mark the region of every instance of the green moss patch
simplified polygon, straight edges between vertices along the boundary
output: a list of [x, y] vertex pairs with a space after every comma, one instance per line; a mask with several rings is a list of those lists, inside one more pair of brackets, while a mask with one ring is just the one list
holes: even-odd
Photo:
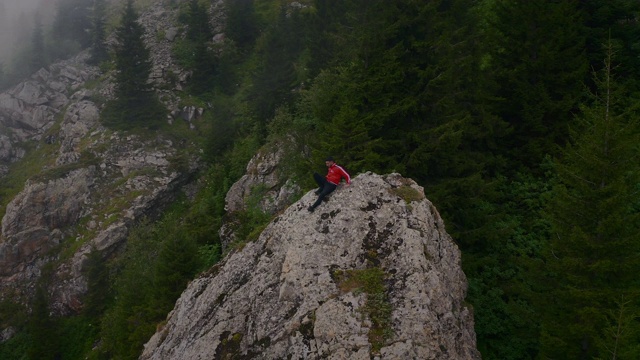
[[355, 270], [333, 270], [331, 274], [341, 292], [345, 293], [352, 291], [356, 293], [364, 292], [366, 295], [366, 301], [365, 306], [361, 309], [370, 319], [372, 324], [368, 335], [369, 341], [372, 346], [372, 352], [377, 353], [392, 335], [391, 322], [391, 317], [392, 309], [386, 294], [386, 288], [384, 283], [385, 273], [380, 267], [372, 267], [367, 269]]
[[401, 198], [408, 204], [414, 201], [419, 201], [425, 198], [424, 194], [418, 190], [410, 186], [404, 185], [397, 188], [390, 189], [390, 192], [397, 196]]

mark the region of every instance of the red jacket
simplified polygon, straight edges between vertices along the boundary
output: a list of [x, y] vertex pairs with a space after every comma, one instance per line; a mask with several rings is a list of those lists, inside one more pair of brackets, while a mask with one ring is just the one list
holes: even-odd
[[347, 184], [350, 184], [351, 182], [349, 174], [341, 167], [338, 165], [334, 163], [328, 169], [328, 173], [326, 176], [327, 181], [335, 185], [339, 184], [342, 178], [345, 178]]

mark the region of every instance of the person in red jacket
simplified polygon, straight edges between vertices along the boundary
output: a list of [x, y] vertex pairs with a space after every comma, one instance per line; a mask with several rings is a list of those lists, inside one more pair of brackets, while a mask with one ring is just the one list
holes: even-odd
[[319, 187], [315, 192], [318, 196], [318, 198], [315, 203], [308, 208], [308, 212], [313, 212], [317, 206], [319, 206], [325, 197], [335, 190], [343, 177], [348, 185], [352, 182], [349, 175], [341, 166], [337, 165], [332, 156], [325, 159], [325, 164], [328, 169], [328, 174], [324, 177], [317, 173], [314, 173], [314, 179]]

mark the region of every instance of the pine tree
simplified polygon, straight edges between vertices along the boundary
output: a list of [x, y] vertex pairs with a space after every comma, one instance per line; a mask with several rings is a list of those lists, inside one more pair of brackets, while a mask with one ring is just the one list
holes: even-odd
[[45, 48], [44, 37], [42, 25], [40, 18], [36, 14], [36, 17], [31, 39], [31, 48], [29, 54], [29, 72], [34, 72], [45, 66], [46, 66], [47, 62]]
[[225, 12], [227, 17], [226, 21], [225, 32], [227, 37], [234, 42], [237, 47], [243, 52], [247, 51], [255, 42], [259, 34], [259, 29], [257, 25], [257, 17], [255, 13], [254, 4], [254, 0], [225, 0]]
[[57, 345], [57, 330], [54, 322], [50, 315], [49, 308], [49, 302], [46, 290], [43, 286], [37, 286], [35, 296], [32, 306], [32, 313], [29, 319], [28, 328], [31, 339], [31, 344], [27, 354], [29, 359], [52, 359], [59, 355]]
[[186, 38], [189, 40], [196, 42], [206, 42], [211, 40], [212, 32], [210, 26], [206, 7], [197, 0], [190, 0], [188, 14]]
[[637, 50], [640, 45], [640, 29], [637, 25], [637, 20], [640, 13], [640, 2], [633, 0], [584, 0], [579, 2], [579, 7], [585, 13], [586, 33], [586, 40], [585, 47], [591, 68], [598, 70], [602, 68], [602, 59], [605, 55], [602, 45], [610, 40], [616, 46], [616, 54], [615, 61], [623, 66], [617, 69], [618, 81], [625, 84], [631, 93], [640, 91], [640, 83], [636, 75], [640, 70], [640, 60], [637, 54]]
[[287, 7], [283, 5], [279, 9], [278, 17], [263, 33], [255, 49], [258, 61], [257, 68], [253, 75], [252, 87], [247, 97], [252, 104], [254, 115], [257, 120], [256, 128], [261, 141], [265, 140], [267, 129], [266, 125], [275, 115], [276, 107], [290, 105], [293, 95], [293, 89], [296, 84], [295, 61], [301, 51], [300, 40], [295, 34], [296, 24], [299, 17], [297, 11], [287, 15]]
[[189, 6], [186, 37], [192, 47], [193, 61], [193, 75], [190, 81], [190, 89], [196, 94], [201, 94], [213, 88], [213, 78], [215, 74], [215, 58], [209, 48], [212, 35], [206, 8], [196, 0], [191, 0]]
[[92, 19], [91, 44], [91, 57], [90, 62], [93, 64], [98, 64], [109, 59], [109, 56], [106, 43], [105, 42], [106, 38], [105, 23], [105, 0], [95, 0], [94, 3]]
[[546, 154], [553, 152], [556, 144], [561, 144], [567, 133], [567, 126], [582, 94], [582, 82], [588, 73], [587, 62], [584, 52], [584, 27], [583, 14], [578, 8], [578, 0], [531, 0], [527, 1], [495, 1], [495, 18], [491, 22], [490, 65], [496, 72], [499, 88], [495, 95], [501, 99], [494, 111], [512, 126], [513, 134], [502, 144], [503, 152], [517, 163], [529, 168], [537, 168]]
[[[600, 76], [595, 76], [598, 92], [592, 95], [592, 102], [584, 107], [572, 132], [571, 143], [567, 145], [556, 165], [559, 184], [554, 188], [547, 211], [553, 226], [553, 234], [548, 246], [546, 260], [551, 277], [549, 283], [553, 285], [548, 294], [542, 340], [542, 354], [550, 358], [609, 358], [611, 349], [615, 348], [618, 355], [626, 353], [629, 359], [639, 358], [640, 343], [638, 317], [640, 313], [640, 284], [637, 279], [640, 268], [640, 217], [637, 207], [640, 202], [638, 187], [640, 183], [640, 170], [637, 144], [640, 139], [637, 105], [626, 102], [626, 94], [613, 77], [612, 64], [613, 51], [609, 42], [606, 61]], [[624, 325], [626, 334], [636, 334], [632, 338], [612, 337], [610, 330]], [[637, 319], [631, 322], [624, 321], [630, 317]]]
[[[370, 135], [370, 130], [373, 125], [366, 115], [358, 112], [359, 103], [355, 101], [361, 91], [357, 83], [348, 78], [351, 71], [347, 68], [340, 68], [337, 74], [324, 73], [316, 79], [320, 83], [331, 84], [331, 90], [327, 100], [332, 101], [335, 107], [332, 111], [329, 121], [323, 121], [318, 129], [322, 136], [319, 142], [319, 149], [315, 151], [316, 164], [328, 155], [335, 156], [353, 174], [381, 167], [382, 163], [379, 146], [380, 140], [373, 139]], [[317, 112], [317, 116], [323, 115]]]
[[[86, 0], [59, 0], [56, 5], [56, 13], [52, 27], [52, 33], [57, 42], [58, 48], [62, 47], [64, 48], [72, 46], [70, 45], [61, 46], [61, 43], [66, 42], [74, 43], [82, 49], [88, 47], [91, 43], [91, 2]], [[62, 56], [67, 54], [58, 54]]]
[[155, 271], [154, 282], [154, 303], [159, 312], [164, 311], [170, 311], [176, 300], [184, 290], [189, 281], [195, 273], [198, 265], [197, 250], [196, 239], [183, 236], [170, 230], [166, 230], [163, 235], [164, 239], [160, 248], [158, 256], [159, 258]]
[[109, 300], [110, 294], [109, 273], [104, 260], [100, 251], [93, 249], [88, 255], [85, 265], [87, 283], [87, 293], [85, 298], [83, 311], [90, 319], [98, 319], [103, 313], [107, 306]]
[[149, 51], [143, 41], [144, 29], [138, 22], [138, 15], [133, 6], [133, 0], [128, 0], [120, 24], [115, 33], [117, 41], [115, 48], [116, 76], [115, 99], [109, 102], [103, 113], [103, 118], [107, 124], [125, 128], [136, 126], [154, 126], [163, 119], [165, 111], [155, 95], [152, 85], [149, 80], [152, 65]]

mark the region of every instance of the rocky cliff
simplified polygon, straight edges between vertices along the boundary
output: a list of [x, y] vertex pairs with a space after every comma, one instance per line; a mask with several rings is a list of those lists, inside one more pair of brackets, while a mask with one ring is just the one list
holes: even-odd
[[[113, 255], [125, 245], [129, 228], [141, 218], [154, 216], [181, 193], [182, 189], [192, 183], [200, 167], [200, 149], [190, 142], [163, 132], [122, 133], [104, 128], [100, 123], [100, 105], [112, 96], [113, 85], [108, 74], [101, 74], [99, 68], [86, 65], [87, 52], [41, 69], [30, 77], [7, 91], [0, 93], [0, 179], [3, 183], [1, 200], [4, 205], [0, 239], [0, 300], [8, 299], [27, 304], [39, 280], [45, 274], [50, 285], [47, 289], [54, 314], [72, 314], [81, 309], [86, 286], [83, 269], [87, 255], [92, 249], [100, 250], [105, 257]], [[175, 24], [176, 10], [167, 8], [160, 0], [143, 11], [141, 22], [147, 30], [147, 43], [153, 55], [154, 73], [152, 80], [173, 116], [167, 121], [174, 126], [186, 126], [197, 131], [198, 117], [204, 110], [181, 106], [176, 90], [168, 86], [168, 78], [176, 76], [184, 80], [186, 74], [175, 65], [170, 55], [170, 39], [158, 35]]]
[[191, 283], [177, 302], [166, 323], [146, 345], [141, 359], [321, 359], [480, 359], [476, 349], [472, 314], [465, 304], [466, 280], [460, 266], [460, 252], [444, 228], [443, 222], [433, 205], [426, 199], [422, 188], [397, 174], [382, 176], [369, 173], [356, 176], [351, 186], [342, 186], [313, 214], [305, 209], [315, 198], [311, 191], [273, 220], [257, 239], [233, 251], [217, 266]]

